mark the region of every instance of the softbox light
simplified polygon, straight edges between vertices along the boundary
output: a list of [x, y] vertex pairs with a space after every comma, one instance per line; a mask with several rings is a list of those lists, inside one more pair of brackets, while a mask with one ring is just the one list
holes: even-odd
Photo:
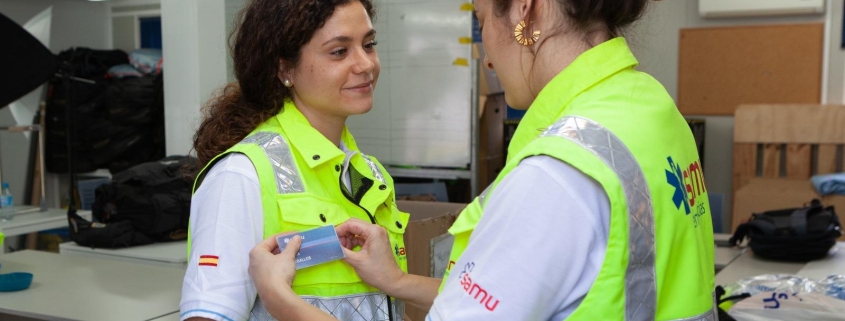
[[0, 75], [0, 109], [40, 86], [54, 76], [59, 66], [57, 59], [42, 43], [19, 25], [0, 12], [0, 43], [6, 44], [0, 52], [0, 60], [4, 65], [4, 70]]

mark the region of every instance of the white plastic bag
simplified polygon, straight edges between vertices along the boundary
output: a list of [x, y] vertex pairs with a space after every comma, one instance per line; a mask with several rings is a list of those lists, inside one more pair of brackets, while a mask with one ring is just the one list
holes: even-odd
[[798, 321], [802, 320], [825, 321], [845, 321], [845, 301], [830, 297], [820, 293], [798, 293], [776, 292], [761, 292], [733, 305], [728, 314], [739, 321]]

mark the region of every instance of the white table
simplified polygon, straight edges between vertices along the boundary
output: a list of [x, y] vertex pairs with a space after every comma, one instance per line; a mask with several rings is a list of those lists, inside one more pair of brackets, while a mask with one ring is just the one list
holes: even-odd
[[754, 256], [751, 250], [747, 251], [719, 272], [716, 276], [716, 285], [724, 285], [732, 283], [744, 278], [765, 274], [793, 274], [816, 279], [825, 277], [831, 274], [845, 274], [845, 242], [838, 242], [837, 246], [831, 249], [831, 254], [826, 258], [819, 260], [806, 263], [800, 263], [781, 262], [766, 260]]
[[[37, 211], [39, 210], [27, 211], [20, 214], [16, 214], [7, 221], [0, 220], [0, 229], [7, 238], [13, 236], [22, 235], [35, 232], [68, 226], [67, 213], [67, 209], [48, 209], [45, 211]], [[78, 210], [77, 214], [89, 221], [91, 220], [91, 211]], [[31, 207], [25, 207], [12, 207], [14, 208], [27, 209], [31, 208], [38, 209]]]
[[831, 255], [827, 259], [808, 262], [798, 273], [799, 275], [815, 279], [820, 279], [825, 278], [832, 274], [845, 274], [845, 242], [838, 242], [837, 247], [833, 249]]
[[59, 245], [60, 254], [115, 260], [127, 262], [164, 266], [185, 268], [187, 264], [187, 241], [176, 241], [178, 242], [156, 243], [147, 245], [116, 249], [95, 249], [78, 245], [73, 242], [67, 242]]
[[732, 236], [732, 234], [726, 233], [714, 233], [714, 241], [716, 246], [729, 246], [728, 241], [729, 243], [729, 240]]
[[729, 246], [728, 241], [733, 234], [721, 233], [715, 233], [714, 236], [715, 247], [714, 252], [714, 262], [717, 273], [743, 254], [745, 250], [744, 248]]
[[34, 273], [33, 285], [28, 289], [16, 292], [0, 292], [0, 320], [4, 320], [3, 314], [50, 320], [78, 320], [99, 321], [128, 320], [151, 320], [179, 312], [182, 281], [185, 272], [184, 268], [163, 267], [81, 257], [27, 250], [0, 256], [0, 272], [5, 273], [16, 271], [22, 271]]
[[716, 270], [719, 271], [723, 269], [733, 262], [742, 255], [745, 251], [745, 249], [737, 247], [723, 247], [717, 246], [714, 250], [714, 261]]

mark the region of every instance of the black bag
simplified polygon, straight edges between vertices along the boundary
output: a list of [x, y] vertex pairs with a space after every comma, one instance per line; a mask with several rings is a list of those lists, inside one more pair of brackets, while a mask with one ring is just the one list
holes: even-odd
[[74, 211], [68, 213], [68, 218], [70, 229], [69, 235], [71, 240], [80, 245], [95, 248], [121, 248], [131, 246], [151, 244], [153, 240], [141, 233], [134, 231], [130, 221], [126, 221], [110, 224], [106, 224], [88, 221], [78, 215]]
[[[107, 168], [114, 174], [141, 163], [154, 161], [165, 157], [163, 79], [162, 75], [133, 78], [106, 79], [107, 69], [115, 65], [128, 63], [128, 54], [119, 50], [94, 50], [86, 48], [73, 48], [60, 53], [59, 58], [75, 77], [87, 79], [83, 82], [57, 78], [51, 81], [47, 99], [45, 163], [47, 171], [55, 173], [68, 173], [68, 147], [67, 126], [72, 125], [72, 145], [74, 170], [78, 172], [90, 172], [100, 168]], [[66, 119], [69, 111], [72, 122]]]
[[[103, 138], [103, 131], [96, 127], [106, 119], [104, 100], [104, 94], [110, 82], [105, 78], [107, 69], [115, 64], [128, 63], [127, 53], [117, 50], [109, 51], [77, 47], [62, 51], [57, 57], [63, 67], [74, 79], [57, 77], [50, 80], [46, 101], [46, 128], [45, 165], [47, 171], [55, 173], [68, 173], [68, 139], [67, 135], [68, 125], [72, 125], [72, 145], [74, 172], [92, 172], [101, 166], [92, 159], [92, 146], [98, 145]], [[67, 118], [69, 113], [72, 121]]]
[[180, 175], [180, 169], [188, 162], [195, 162], [194, 158], [187, 156], [170, 156], [159, 161], [140, 164], [114, 175], [111, 183], [99, 186], [95, 192], [95, 200], [92, 206], [93, 217], [100, 223], [90, 223], [77, 216], [69, 216], [71, 227], [71, 239], [80, 245], [85, 246], [115, 248], [186, 239], [190, 211], [191, 183]]
[[814, 199], [809, 205], [804, 207], [769, 211], [757, 214], [753, 214], [749, 221], [739, 226], [730, 240], [730, 245], [735, 245], [747, 237], [750, 238], [748, 245], [753, 251], [755, 255], [772, 260], [802, 262], [823, 258], [836, 243], [837, 238], [842, 235], [840, 222], [832, 206], [824, 207], [818, 199]]
[[109, 68], [116, 65], [125, 64], [129, 64], [129, 58], [127, 53], [119, 49], [107, 50], [100, 50], [81, 47], [74, 47], [58, 53], [58, 59], [68, 65], [73, 76], [88, 79], [101, 78], [105, 77]]
[[[68, 173], [68, 146], [67, 127], [70, 122], [66, 113], [70, 112], [73, 121], [72, 126], [72, 139], [74, 168], [75, 172], [90, 172], [95, 170], [100, 166], [93, 160], [92, 147], [100, 144], [103, 137], [103, 130], [97, 126], [105, 121], [106, 117], [104, 106], [103, 94], [108, 87], [108, 82], [103, 79], [99, 79], [94, 83], [80, 82], [76, 81], [68, 82], [57, 80], [51, 81], [46, 102], [45, 161], [46, 170], [53, 173]], [[70, 104], [67, 96], [73, 96]]]
[[125, 78], [114, 80], [107, 89], [105, 95], [105, 104], [108, 115], [107, 122], [103, 123], [102, 133], [106, 133], [107, 137], [99, 143], [92, 146], [92, 158], [99, 167], [108, 167], [111, 173], [119, 173], [135, 165], [162, 159], [165, 155], [164, 125], [163, 88], [162, 75], [153, 77]]

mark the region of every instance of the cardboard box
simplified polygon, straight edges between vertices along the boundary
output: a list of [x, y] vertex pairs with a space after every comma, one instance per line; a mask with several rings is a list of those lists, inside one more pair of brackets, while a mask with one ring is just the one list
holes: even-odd
[[[412, 274], [431, 276], [432, 272], [432, 240], [446, 234], [448, 229], [453, 223], [457, 216], [466, 205], [458, 203], [411, 201], [398, 200], [397, 205], [400, 211], [408, 212], [411, 216], [404, 237], [407, 256], [408, 272]], [[425, 320], [426, 312], [406, 304], [406, 313], [411, 320]]]
[[400, 211], [411, 213], [409, 225], [404, 236], [408, 262], [409, 273], [427, 276], [431, 275], [431, 240], [447, 233], [448, 228], [453, 224], [457, 216], [466, 205], [459, 203], [412, 201], [400, 200], [396, 203]]
[[[738, 190], [735, 196], [732, 221], [732, 231], [735, 231], [738, 225], [748, 220], [753, 213], [760, 213], [765, 211], [799, 207], [803, 206], [815, 198], [820, 199], [825, 206], [834, 206], [840, 221], [845, 223], [845, 196], [839, 195], [820, 196], [815, 190], [809, 180], [803, 180], [772, 178], [752, 178], [749, 183]], [[845, 235], [839, 239], [845, 241]]]

